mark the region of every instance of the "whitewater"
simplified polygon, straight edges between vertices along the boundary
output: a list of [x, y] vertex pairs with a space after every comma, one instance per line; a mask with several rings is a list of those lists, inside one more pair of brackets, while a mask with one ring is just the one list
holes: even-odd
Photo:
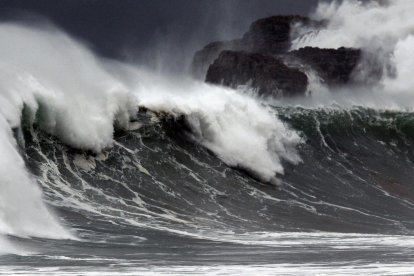
[[[307, 98], [274, 100], [259, 98], [244, 87], [236, 90], [208, 84], [177, 74], [161, 74], [140, 65], [102, 58], [55, 26], [0, 22], [0, 275], [56, 275], [103, 274], [107, 275], [258, 274], [262, 275], [367, 274], [407, 275], [413, 272], [414, 220], [414, 189], [412, 185], [414, 170], [414, 99], [413, 95], [414, 41], [413, 3], [402, 0], [364, 2], [350, 1], [321, 3], [311, 18], [328, 22], [326, 28], [315, 32], [305, 32], [293, 42], [292, 49], [308, 46], [335, 48], [342, 46], [363, 48], [366, 55], [355, 74], [356, 78], [368, 78], [369, 65], [381, 64], [381, 81], [361, 87], [348, 87], [335, 90], [327, 88], [316, 76], [308, 88], [313, 92]], [[361, 25], [373, 31], [367, 33]]]
[[[0, 32], [0, 36], [7, 37], [0, 46], [2, 54], [2, 145], [4, 154], [2, 168], [2, 196], [2, 233], [21, 236], [43, 236], [53, 238], [70, 238], [70, 234], [66, 232], [42, 203], [41, 194], [34, 180], [25, 169], [23, 161], [18, 152], [17, 143], [12, 134], [12, 130], [21, 128], [22, 120], [30, 126], [35, 123], [43, 130], [57, 137], [66, 144], [79, 149], [88, 150], [99, 153], [104, 149], [112, 146], [114, 128], [128, 129], [140, 105], [156, 112], [166, 112], [172, 116], [186, 115], [193, 132], [194, 139], [218, 155], [223, 161], [232, 166], [239, 166], [252, 171], [265, 181], [270, 181], [279, 173], [283, 173], [283, 168], [280, 163], [281, 158], [298, 163], [300, 159], [295, 152], [294, 146], [300, 142], [300, 137], [275, 118], [275, 114], [268, 108], [263, 107], [253, 99], [239, 94], [233, 91], [185, 80], [176, 83], [165, 78], [161, 79], [144, 71], [126, 65], [112, 64], [103, 64], [84, 47], [56, 29], [35, 29], [20, 25], [10, 24], [2, 24]], [[112, 66], [111, 70], [125, 71], [124, 82], [112, 76], [104, 67]], [[17, 179], [22, 179], [18, 182], [21, 187], [14, 184]], [[31, 189], [22, 195], [21, 190]], [[28, 204], [22, 206], [22, 201]]]

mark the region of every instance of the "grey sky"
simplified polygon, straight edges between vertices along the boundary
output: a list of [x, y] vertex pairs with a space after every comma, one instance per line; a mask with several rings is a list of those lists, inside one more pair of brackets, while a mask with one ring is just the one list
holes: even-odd
[[186, 52], [191, 51], [211, 41], [221, 39], [230, 39], [241, 34], [255, 19], [278, 14], [307, 14], [317, 5], [317, 0], [0, 0], [0, 15], [4, 18], [9, 18], [10, 15], [31, 13], [41, 15], [49, 19], [57, 25], [73, 35], [85, 41], [89, 46], [102, 55], [119, 57], [132, 56], [141, 57], [157, 50], [162, 53], [162, 48], [167, 48], [169, 52], [177, 51], [177, 57]]

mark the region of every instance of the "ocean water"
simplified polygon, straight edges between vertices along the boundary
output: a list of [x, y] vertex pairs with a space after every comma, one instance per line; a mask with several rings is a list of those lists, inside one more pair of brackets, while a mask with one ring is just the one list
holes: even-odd
[[[242, 89], [233, 90], [207, 84], [182, 76], [159, 74], [141, 66], [102, 59], [67, 34], [53, 27], [43, 29], [16, 23], [0, 23], [0, 275], [260, 275], [414, 275], [413, 251], [414, 243], [414, 118], [411, 73], [413, 44], [411, 18], [404, 12], [397, 21], [394, 16], [413, 6], [401, 0], [394, 0], [385, 5], [374, 3], [363, 6], [346, 0], [343, 4], [321, 4], [314, 16], [321, 19], [332, 19], [326, 30], [301, 37], [293, 47], [310, 45], [332, 47], [339, 43], [371, 50], [372, 42], [382, 45], [384, 75], [379, 84], [361, 88], [348, 87], [337, 91], [327, 88], [315, 78], [311, 84], [312, 95], [305, 98], [280, 100], [260, 99]], [[377, 31], [363, 37], [353, 23], [359, 21], [374, 22], [379, 18], [385, 23]], [[384, 71], [391, 66], [397, 74], [391, 76]]]

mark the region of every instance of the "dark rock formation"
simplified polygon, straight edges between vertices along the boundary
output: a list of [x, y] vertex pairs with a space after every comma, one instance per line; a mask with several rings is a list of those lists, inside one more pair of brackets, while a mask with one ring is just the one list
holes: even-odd
[[210, 43], [201, 50], [195, 53], [191, 69], [194, 76], [200, 79], [204, 79], [206, 73], [208, 68], [219, 55], [222, 51], [227, 50], [240, 51], [255, 52], [267, 54], [282, 54], [289, 50], [291, 43], [291, 27], [295, 24], [309, 25], [315, 26], [319, 24], [318, 22], [313, 22], [308, 18], [300, 16], [274, 16], [267, 18], [258, 20], [251, 25], [248, 31], [243, 37], [243, 38], [230, 41], [221, 41]]
[[206, 82], [223, 85], [235, 88], [241, 85], [248, 85], [257, 90], [259, 95], [271, 96], [278, 97], [300, 95], [304, 94], [307, 88], [308, 82], [307, 76], [303, 73], [296, 69], [287, 67], [282, 61], [271, 56], [258, 53], [250, 53], [242, 51], [223, 51], [209, 68], [207, 73]]
[[242, 85], [249, 85], [258, 91], [260, 95], [280, 97], [303, 95], [307, 92], [308, 78], [303, 72], [310, 70], [316, 71], [324, 83], [330, 86], [337, 86], [349, 83], [364, 83], [361, 79], [355, 78], [355, 72], [365, 72], [364, 79], [371, 79], [375, 81], [376, 76], [380, 74], [380, 70], [367, 70], [365, 66], [360, 66], [363, 59], [362, 51], [358, 49], [343, 48], [335, 49], [323, 49], [308, 47], [289, 52], [293, 40], [307, 32], [322, 28], [326, 23], [313, 21], [308, 18], [299, 16], [275, 16], [258, 20], [251, 25], [247, 33], [240, 39], [229, 41], [212, 43], [196, 53], [192, 65], [193, 74], [197, 77], [211, 83], [225, 85], [233, 88]]
[[209, 67], [219, 55], [222, 51], [227, 50], [244, 50], [243, 43], [239, 40], [235, 40], [231, 41], [219, 41], [210, 43], [201, 50], [195, 53], [191, 67], [192, 72], [193, 76], [199, 79], [205, 79], [206, 73]]
[[306, 25], [304, 26], [310, 25], [312, 21], [309, 18], [300, 16], [274, 16], [256, 21], [250, 26], [249, 31], [245, 34], [241, 40], [247, 51], [269, 54], [279, 54], [287, 52], [291, 46], [291, 27], [296, 24]]
[[351, 82], [351, 77], [361, 58], [361, 50], [349, 48], [329, 49], [323, 49], [311, 47], [307, 47], [292, 51], [288, 55], [297, 58], [302, 62], [314, 69], [325, 83], [329, 85], [342, 85]]

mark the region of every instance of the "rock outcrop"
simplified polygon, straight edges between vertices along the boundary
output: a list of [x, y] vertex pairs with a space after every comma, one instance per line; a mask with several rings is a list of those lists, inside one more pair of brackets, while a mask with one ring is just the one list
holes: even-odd
[[219, 41], [210, 43], [201, 50], [195, 53], [191, 68], [193, 75], [197, 78], [204, 79], [209, 66], [211, 65], [221, 52], [227, 50], [252, 52], [272, 55], [286, 53], [289, 49], [291, 45], [291, 32], [292, 26], [296, 24], [316, 27], [320, 23], [312, 21], [308, 18], [300, 16], [274, 16], [267, 18], [258, 20], [251, 25], [248, 31], [242, 38], [229, 41]]
[[307, 88], [308, 82], [307, 76], [303, 73], [296, 69], [287, 67], [282, 61], [269, 55], [257, 53], [251, 53], [243, 51], [223, 51], [209, 68], [206, 77], [206, 82], [210, 83], [219, 84], [226, 86], [235, 88], [241, 85], [248, 85], [256, 89], [260, 96], [269, 96], [278, 97], [300, 95], [304, 94]]
[[311, 70], [317, 73], [325, 84], [329, 86], [339, 86], [353, 82], [353, 74], [362, 58], [362, 50], [349, 48], [329, 49], [324, 49], [308, 47], [289, 52], [292, 45], [292, 40], [300, 36], [300, 32], [293, 32], [299, 30], [312, 31], [323, 27], [326, 22], [318, 22], [302, 16], [274, 16], [254, 22], [242, 38], [230, 41], [214, 42], [209, 44], [195, 54], [192, 65], [192, 73], [198, 78], [210, 83], [218, 84], [234, 88], [243, 85], [248, 85], [257, 91], [259, 95], [264, 96], [283, 97], [303, 95], [307, 92], [308, 79], [304, 71]]
[[275, 16], [258, 20], [253, 23], [243, 37], [241, 41], [247, 51], [262, 53], [275, 55], [285, 53], [290, 49], [292, 39], [291, 35], [293, 26], [297, 24], [303, 26], [308, 26], [312, 25], [315, 26], [319, 23], [310, 20], [309, 18], [300, 16]]
[[237, 51], [246, 50], [241, 40], [235, 40], [231, 41], [219, 41], [210, 43], [201, 50], [195, 53], [194, 57], [192, 62], [191, 69], [193, 76], [199, 79], [205, 79], [206, 73], [209, 67], [220, 54], [222, 51], [229, 50], [233, 50]]

